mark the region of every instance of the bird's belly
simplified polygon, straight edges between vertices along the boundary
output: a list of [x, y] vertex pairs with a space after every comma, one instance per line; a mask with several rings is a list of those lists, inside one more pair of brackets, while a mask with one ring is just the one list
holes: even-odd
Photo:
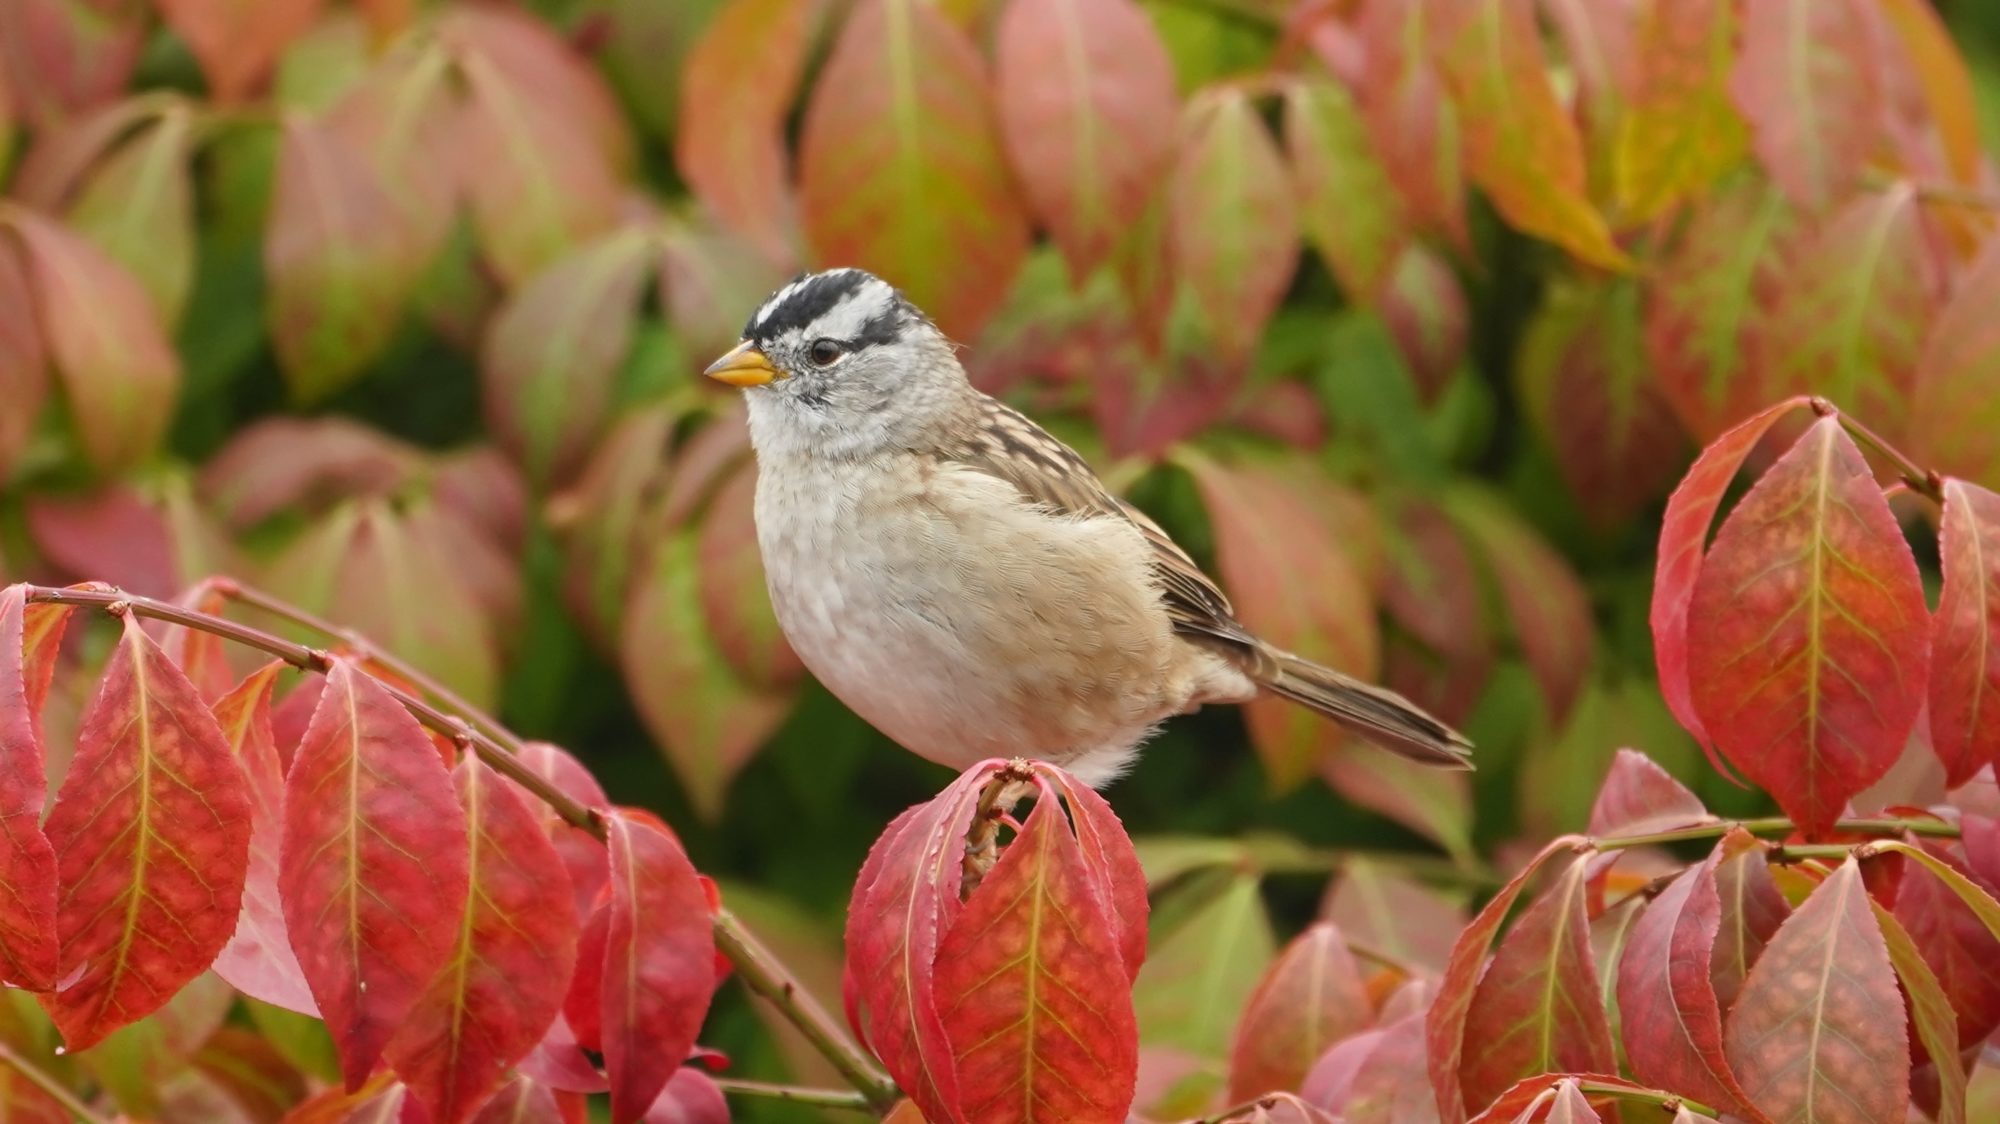
[[813, 496], [760, 483], [758, 522], [774, 610], [791, 644], [816, 677], [855, 712], [906, 748], [957, 769], [987, 757], [1026, 756], [1069, 762], [1089, 754], [1123, 754], [1161, 718], [1185, 708], [1192, 685], [1154, 590], [1102, 581], [1104, 562], [1093, 553], [1110, 544], [1040, 513], [988, 503], [958, 504], [915, 481], [892, 493], [876, 480], [842, 482]]

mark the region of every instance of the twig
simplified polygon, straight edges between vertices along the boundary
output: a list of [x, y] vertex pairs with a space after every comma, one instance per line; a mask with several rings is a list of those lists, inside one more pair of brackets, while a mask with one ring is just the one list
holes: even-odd
[[513, 753], [520, 753], [523, 741], [494, 718], [475, 706], [437, 679], [375, 643], [358, 631], [342, 627], [258, 589], [229, 578], [217, 578], [210, 581], [210, 588], [223, 597], [320, 634], [348, 646], [413, 685]]
[[[1783, 816], [1735, 821], [1719, 821], [1682, 828], [1637, 835], [1608, 837], [1590, 840], [1597, 851], [1612, 851], [1639, 847], [1718, 838], [1733, 828], [1740, 828], [1753, 835], [1781, 834], [1795, 830], [1796, 824]], [[1835, 833], [1869, 835], [1896, 835], [1906, 832], [1922, 836], [1957, 837], [1961, 832], [1956, 825], [1934, 820], [1890, 818], [1837, 820], [1833, 828]]]
[[1940, 505], [1944, 503], [1942, 479], [1937, 473], [1923, 469], [1900, 450], [1859, 421], [1841, 411], [1825, 398], [1815, 397], [1810, 400], [1811, 407], [1820, 417], [1837, 416], [1843, 428], [1859, 442], [1889, 461], [1910, 489]]
[[726, 1094], [772, 1099], [798, 1104], [870, 1113], [875, 1110], [864, 1094], [854, 1090], [822, 1089], [716, 1077], [713, 1083]]
[[1250, 1113], [1258, 1109], [1271, 1107], [1276, 1101], [1275, 1095], [1266, 1094], [1232, 1106], [1217, 1113], [1189, 1120], [1188, 1124], [1226, 1124], [1234, 1118]]
[[[842, 1031], [829, 1014], [794, 982], [789, 971], [725, 908], [714, 915], [714, 940], [752, 990], [770, 1000], [857, 1089], [873, 1108], [886, 1112], [900, 1096], [894, 1085]], [[333, 666], [331, 654], [221, 617], [101, 585], [84, 588], [57, 588], [26, 585], [27, 602], [95, 607], [111, 612], [126, 612], [202, 631], [269, 654], [303, 670], [324, 674]], [[492, 738], [471, 728], [477, 711], [455, 716], [386, 681], [382, 686], [407, 707], [422, 725], [452, 738], [552, 808], [561, 818], [604, 841], [606, 832], [602, 816], [552, 785]]]
[[842, 1033], [833, 1019], [811, 994], [797, 984], [778, 959], [724, 907], [715, 914], [715, 936], [718, 948], [731, 961], [749, 989], [772, 1003], [857, 1090], [869, 1106], [882, 1113], [894, 1106], [900, 1095], [894, 1084], [876, 1068], [872, 1060]]
[[106, 1118], [93, 1111], [51, 1075], [24, 1057], [4, 1042], [0, 1042], [0, 1064], [12, 1068], [78, 1119], [89, 1124], [109, 1124]]

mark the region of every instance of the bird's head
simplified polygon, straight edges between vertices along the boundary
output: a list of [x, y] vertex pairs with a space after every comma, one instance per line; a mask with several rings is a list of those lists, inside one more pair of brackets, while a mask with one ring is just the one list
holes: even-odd
[[860, 456], [890, 445], [910, 444], [925, 426], [959, 405], [970, 389], [949, 341], [927, 317], [890, 284], [864, 270], [845, 268], [800, 276], [771, 294], [750, 317], [740, 344], [705, 369], [709, 377], [746, 390], [753, 438], [761, 451], [784, 450], [833, 456]]

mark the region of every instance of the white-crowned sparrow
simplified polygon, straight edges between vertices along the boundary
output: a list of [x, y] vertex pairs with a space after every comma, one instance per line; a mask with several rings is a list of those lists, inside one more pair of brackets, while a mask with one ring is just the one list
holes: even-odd
[[856, 713], [913, 752], [960, 770], [987, 757], [1029, 757], [1054, 761], [1094, 786], [1115, 778], [1156, 723], [1209, 702], [1242, 702], [1268, 691], [1316, 710], [1370, 741], [1427, 764], [1469, 768], [1469, 742], [1399, 696], [1264, 644], [1240, 625], [1219, 587], [1150, 519], [1108, 492], [1078, 454], [1022, 415], [971, 386], [948, 339], [893, 286], [859, 269], [840, 269], [801, 277], [775, 292], [748, 320], [741, 344], [706, 369], [709, 376], [745, 390], [758, 467], [754, 519], [777, 621], [807, 667]]

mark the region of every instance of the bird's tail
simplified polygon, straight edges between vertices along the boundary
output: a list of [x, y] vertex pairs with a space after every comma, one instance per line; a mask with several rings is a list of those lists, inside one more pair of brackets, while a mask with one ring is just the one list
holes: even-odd
[[1264, 689], [1327, 716], [1351, 732], [1376, 745], [1424, 765], [1457, 770], [1472, 770], [1471, 743], [1462, 735], [1396, 693], [1367, 683], [1267, 645], [1253, 675]]

